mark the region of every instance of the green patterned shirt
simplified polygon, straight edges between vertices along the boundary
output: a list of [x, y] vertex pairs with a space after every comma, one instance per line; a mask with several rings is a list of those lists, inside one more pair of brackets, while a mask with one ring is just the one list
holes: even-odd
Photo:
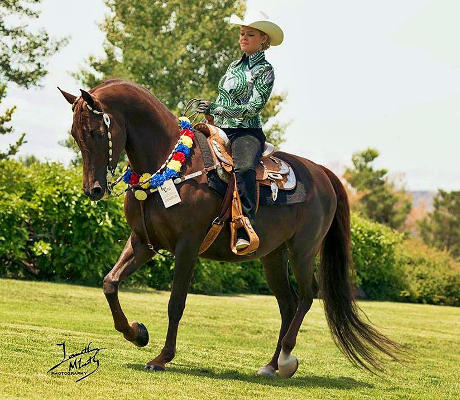
[[233, 61], [229, 66], [226, 72], [219, 81], [218, 88], [218, 96], [215, 102], [210, 104], [209, 112], [214, 118], [214, 125], [225, 128], [261, 128], [262, 126], [259, 113], [268, 101], [273, 87], [274, 79], [274, 71], [272, 65], [265, 60], [264, 50], [260, 50], [247, 57], [245, 53], [240, 60]]

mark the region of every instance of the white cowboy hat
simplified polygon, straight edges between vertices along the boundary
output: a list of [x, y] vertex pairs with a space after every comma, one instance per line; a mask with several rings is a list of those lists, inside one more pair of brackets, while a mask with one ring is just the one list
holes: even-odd
[[247, 26], [255, 28], [267, 34], [270, 38], [270, 45], [275, 46], [279, 45], [282, 43], [284, 36], [282, 29], [276, 24], [274, 22], [270, 21], [267, 15], [261, 11], [259, 15], [250, 15], [246, 16], [243, 20], [233, 13], [230, 18], [229, 23], [237, 25]]

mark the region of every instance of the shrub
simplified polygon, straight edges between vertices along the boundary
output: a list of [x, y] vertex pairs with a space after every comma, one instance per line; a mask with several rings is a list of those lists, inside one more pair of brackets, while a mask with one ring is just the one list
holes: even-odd
[[81, 173], [77, 170], [68, 170], [56, 163], [34, 163], [28, 168], [18, 162], [11, 160], [0, 162], [0, 190], [5, 193], [0, 202], [0, 250], [1, 276], [23, 277], [29, 275], [24, 271], [32, 272], [40, 279], [66, 280], [90, 283], [98, 283], [115, 262], [129, 234], [123, 215], [123, 209], [119, 199], [95, 203], [88, 200], [81, 190]]
[[264, 276], [262, 267], [260, 261], [244, 262], [239, 264], [200, 259], [196, 266], [191, 291], [195, 293], [212, 294], [243, 293], [262, 293], [266, 294], [270, 292]]
[[355, 284], [363, 290], [368, 298], [372, 299], [393, 300], [398, 299], [400, 292], [404, 287], [404, 274], [400, 266], [397, 262], [397, 246], [402, 240], [403, 235], [383, 225], [363, 218], [353, 212], [351, 223], [352, 253], [356, 273], [355, 280]]
[[[32, 277], [48, 280], [63, 280], [100, 286], [104, 276], [114, 265], [130, 233], [124, 217], [122, 198], [93, 203], [81, 191], [81, 169], [65, 169], [61, 164], [32, 162], [27, 166], [13, 160], [0, 162], [0, 276], [17, 278]], [[356, 268], [355, 281], [370, 299], [410, 301], [435, 304], [460, 305], [460, 263], [453, 260], [447, 253], [430, 248], [419, 241], [403, 240], [403, 235], [382, 225], [353, 214], [351, 230], [353, 260]], [[196, 266], [191, 291], [206, 294], [241, 293], [270, 293], [260, 261], [255, 261], [236, 264], [200, 259]], [[174, 271], [174, 260], [172, 256], [157, 255], [127, 280], [126, 284], [133, 286], [147, 286], [162, 290], [170, 290]]]
[[404, 271], [406, 283], [406, 288], [401, 292], [400, 296], [402, 300], [421, 303], [460, 306], [460, 262], [454, 260], [447, 251], [441, 251], [426, 245], [420, 240], [411, 239], [405, 241], [399, 245], [398, 251], [399, 261]]

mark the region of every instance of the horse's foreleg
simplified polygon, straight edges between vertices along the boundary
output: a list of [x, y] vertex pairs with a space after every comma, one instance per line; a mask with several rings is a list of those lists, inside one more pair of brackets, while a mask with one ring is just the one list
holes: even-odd
[[137, 237], [132, 233], [127, 242], [118, 260], [110, 272], [105, 276], [103, 286], [104, 293], [109, 304], [113, 317], [115, 329], [123, 334], [126, 339], [141, 347], [148, 343], [148, 333], [144, 325], [137, 322], [129, 323], [121, 307], [118, 297], [118, 288], [120, 283], [152, 257], [153, 253], [146, 245], [139, 241]]
[[178, 243], [175, 250], [175, 265], [173, 281], [170, 298], [168, 306], [168, 310], [169, 324], [165, 344], [160, 354], [154, 359], [146, 364], [146, 369], [155, 370], [164, 370], [166, 363], [170, 362], [175, 357], [177, 334], [179, 323], [184, 311], [187, 294], [193, 274], [193, 270], [198, 256], [199, 243], [195, 243], [191, 238], [187, 238]]

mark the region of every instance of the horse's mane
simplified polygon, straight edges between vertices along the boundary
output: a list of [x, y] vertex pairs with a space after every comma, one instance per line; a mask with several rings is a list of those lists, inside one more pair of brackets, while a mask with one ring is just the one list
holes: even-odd
[[108, 78], [96, 86], [89, 90], [90, 93], [92, 93], [99, 89], [100, 89], [115, 85], [125, 85], [133, 87], [137, 89], [145, 92], [154, 97], [155, 97], [150, 91], [140, 85], [126, 79], [118, 78]]
[[173, 116], [174, 116], [164, 104], [154, 95], [146, 88], [140, 85], [126, 79], [118, 78], [108, 78], [102, 82], [98, 85], [89, 90], [90, 93], [93, 93], [98, 90], [107, 88], [111, 86], [116, 86], [120, 85], [127, 86], [134, 89], [141, 95], [145, 96], [150, 101], [155, 104], [156, 107], [164, 108], [163, 109]]

